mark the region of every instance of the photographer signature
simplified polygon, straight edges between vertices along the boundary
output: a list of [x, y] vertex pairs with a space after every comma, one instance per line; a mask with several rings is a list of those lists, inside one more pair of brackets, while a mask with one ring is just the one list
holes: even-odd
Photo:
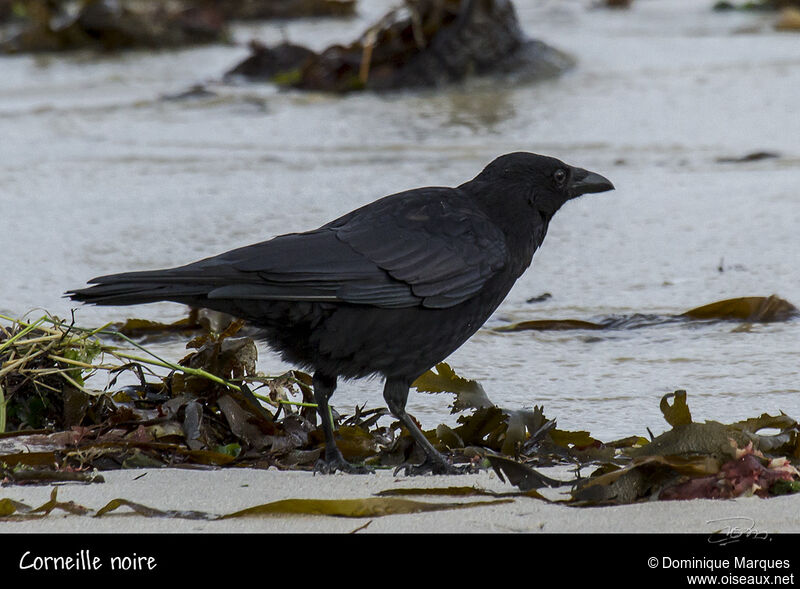
[[768, 536], [767, 532], [758, 530], [753, 519], [745, 516], [736, 516], [705, 521], [708, 524], [715, 524], [724, 523], [721, 529], [714, 531], [707, 541], [711, 544], [717, 544], [723, 546], [737, 542], [742, 539], [767, 540], [771, 540]]

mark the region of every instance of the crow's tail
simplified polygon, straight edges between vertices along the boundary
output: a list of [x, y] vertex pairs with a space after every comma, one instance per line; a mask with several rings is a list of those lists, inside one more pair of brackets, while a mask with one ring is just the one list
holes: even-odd
[[89, 283], [94, 286], [66, 292], [65, 295], [73, 300], [95, 305], [128, 305], [149, 303], [163, 301], [170, 301], [191, 304], [202, 300], [215, 287], [196, 278], [191, 279], [174, 270], [163, 270], [159, 271], [135, 272], [110, 275], [92, 279]]

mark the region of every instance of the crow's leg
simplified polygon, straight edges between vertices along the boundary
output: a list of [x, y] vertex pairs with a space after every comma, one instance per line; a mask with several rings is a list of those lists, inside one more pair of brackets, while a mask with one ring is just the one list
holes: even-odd
[[319, 460], [315, 466], [315, 471], [327, 474], [333, 473], [337, 470], [354, 474], [364, 474], [372, 471], [364, 466], [354, 465], [346, 461], [337, 446], [334, 437], [333, 426], [328, 403], [336, 388], [336, 377], [331, 377], [316, 371], [313, 377], [313, 391], [325, 438], [325, 458]]
[[397, 470], [404, 469], [407, 475], [430, 473], [437, 474], [461, 474], [467, 471], [454, 466], [435, 449], [405, 410], [410, 384], [408, 380], [387, 378], [384, 390], [384, 398], [391, 413], [400, 420], [415, 440], [423, 449], [426, 455], [426, 460], [419, 466], [407, 465], [402, 465]]

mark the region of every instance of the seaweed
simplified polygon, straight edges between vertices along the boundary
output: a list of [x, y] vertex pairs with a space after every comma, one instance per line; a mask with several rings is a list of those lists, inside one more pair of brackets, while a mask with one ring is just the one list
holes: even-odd
[[571, 330], [590, 330], [635, 329], [673, 323], [696, 322], [714, 323], [719, 322], [736, 322], [739, 330], [743, 329], [743, 325], [755, 323], [768, 323], [794, 320], [800, 317], [800, 311], [792, 304], [776, 295], [765, 296], [740, 297], [718, 301], [688, 310], [676, 315], [638, 314], [624, 315], [613, 315], [594, 320], [572, 319], [552, 319], [530, 320], [497, 326], [492, 329], [498, 332], [550, 331]]
[[[167, 325], [135, 320], [89, 329], [47, 314], [30, 321], [0, 316], [0, 378], [0, 479], [4, 485], [68, 483], [102, 484], [102, 470], [189, 466], [213, 469], [235, 467], [311, 470], [324, 449], [324, 438], [318, 423], [309, 374], [295, 370], [274, 376], [257, 372], [257, 347], [240, 320], [210, 324], [193, 313], [186, 319]], [[455, 463], [468, 463], [475, 469], [492, 469], [519, 490], [510, 493], [575, 506], [627, 503], [652, 499], [723, 498], [752, 494], [764, 497], [800, 491], [800, 426], [790, 415], [762, 415], [731, 424], [693, 422], [686, 391], [676, 391], [661, 398], [661, 411], [671, 428], [656, 438], [636, 435], [605, 443], [586, 431], [562, 431], [541, 407], [506, 408], [496, 404], [478, 382], [459, 375], [447, 364], [442, 362], [412, 384], [419, 392], [453, 395], [452, 412], [458, 415], [456, 427], [441, 424], [424, 435]], [[338, 445], [347, 459], [389, 469], [423, 457], [415, 442], [383, 408], [356, 407], [349, 413], [332, 410]], [[700, 320], [789, 320], [797, 315], [786, 301], [748, 297], [699, 307], [679, 317]], [[188, 338], [186, 355], [178, 361], [166, 360], [139, 342], [145, 338], [152, 341], [160, 332], [163, 337]], [[297, 510], [345, 515], [347, 505], [284, 505], [253, 508], [246, 516]], [[95, 515], [126, 506], [141, 515], [162, 516], [121, 499]], [[357, 507], [357, 514], [417, 508], [367, 504]], [[554, 478], [538, 470], [554, 466], [569, 467], [574, 476]], [[546, 497], [540, 490], [570, 488], [568, 499]], [[20, 516], [19, 508], [9, 504], [1, 509]]]

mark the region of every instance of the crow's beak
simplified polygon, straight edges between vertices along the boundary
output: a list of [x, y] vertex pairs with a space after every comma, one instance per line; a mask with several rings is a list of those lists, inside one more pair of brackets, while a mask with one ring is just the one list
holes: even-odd
[[608, 191], [614, 189], [614, 185], [607, 179], [599, 174], [579, 168], [573, 168], [569, 188], [570, 198], [574, 198], [587, 193], [596, 193]]

